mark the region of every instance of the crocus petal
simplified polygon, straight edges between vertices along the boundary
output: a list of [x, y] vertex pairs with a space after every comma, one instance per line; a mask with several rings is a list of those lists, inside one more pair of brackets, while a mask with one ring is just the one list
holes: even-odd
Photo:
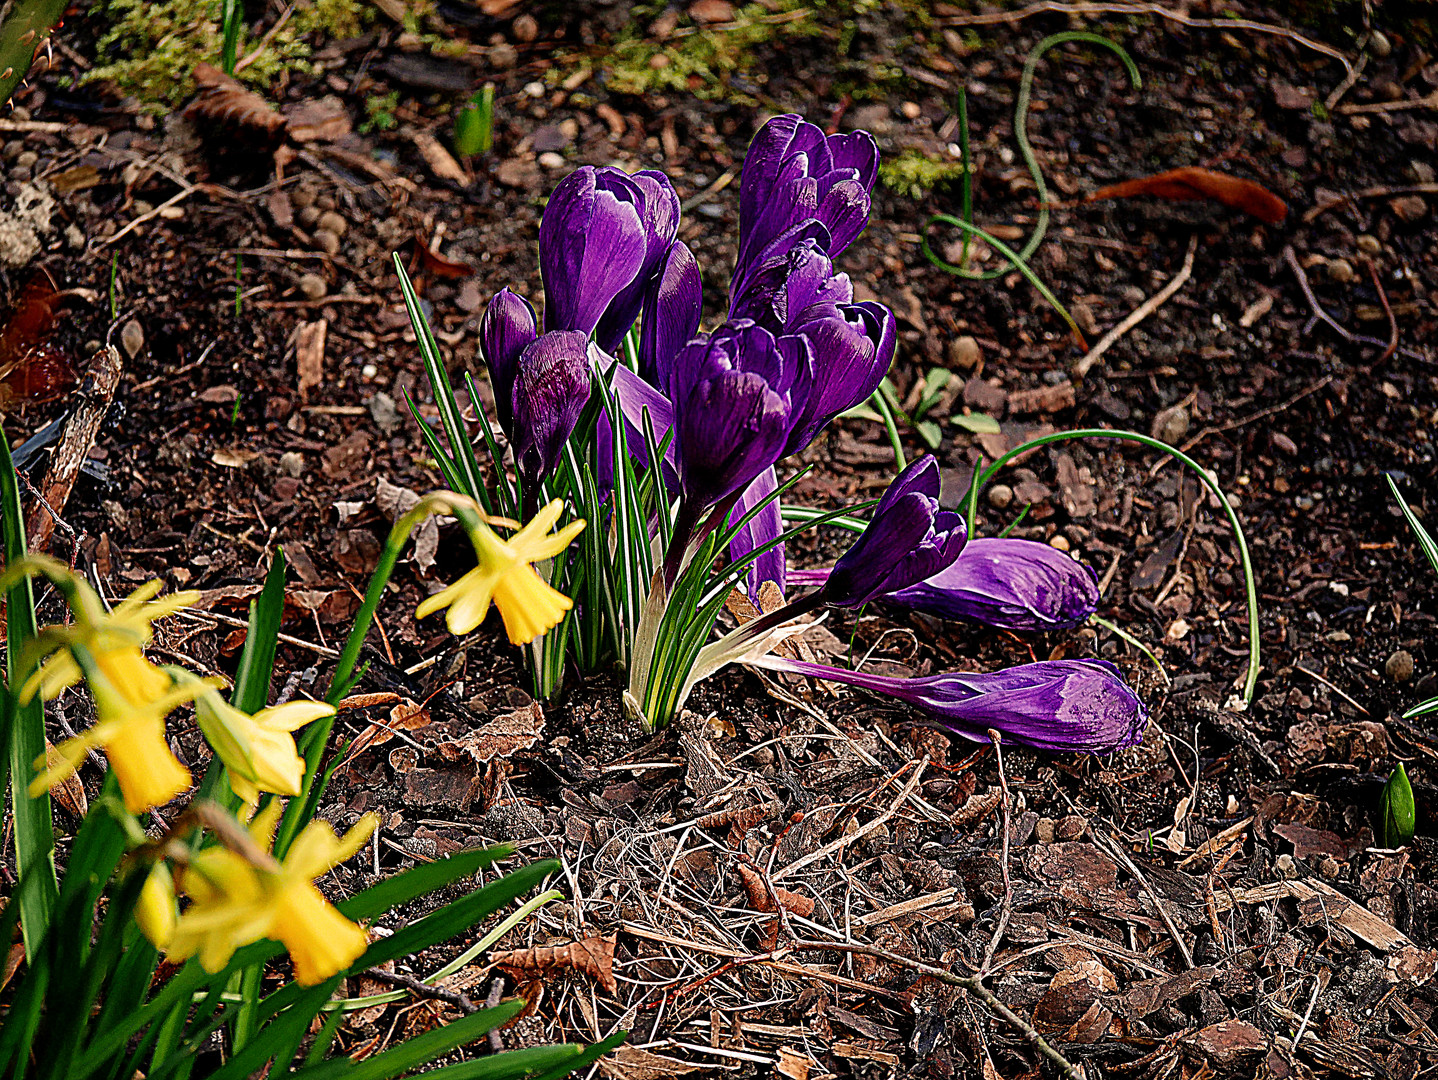
[[814, 386], [801, 411], [789, 443], [790, 454], [808, 445], [835, 417], [867, 400], [883, 381], [891, 366], [896, 344], [896, 329], [893, 314], [881, 304], [869, 302], [833, 307], [820, 304], [809, 309], [810, 318], [797, 328], [796, 335], [807, 340], [814, 356]]
[[657, 385], [667, 385], [674, 354], [698, 334], [703, 304], [702, 281], [698, 265], [686, 244], [676, 241], [665, 253], [661, 267], [649, 285], [644, 299], [639, 348], [640, 366], [645, 378]]
[[491, 378], [500, 427], [507, 434], [511, 432], [513, 394], [520, 354], [538, 337], [538, 322], [533, 308], [528, 301], [505, 288], [492, 299], [481, 320], [479, 328], [480, 349]]
[[794, 330], [810, 309], [822, 305], [827, 311], [852, 301], [852, 286], [847, 274], [834, 274], [830, 259], [824, 254], [820, 240], [807, 236], [787, 250], [768, 258], [749, 275], [742, 291], [731, 302], [730, 317], [751, 319], [776, 335]]
[[544, 334], [526, 347], [519, 359], [513, 391], [513, 447], [519, 472], [527, 485], [538, 485], [551, 475], [589, 397], [592, 346], [586, 334], [575, 331], [555, 331]]
[[[754, 551], [777, 539], [783, 532], [780, 499], [771, 497], [778, 487], [775, 469], [771, 466], [757, 477], [743, 492], [730, 515], [729, 524], [739, 521], [755, 507], [764, 504], [756, 515], [736, 533], [729, 545], [729, 558], [736, 563]], [[760, 588], [765, 581], [774, 581], [782, 594], [787, 591], [786, 558], [784, 544], [780, 543], [757, 557], [746, 575], [748, 594], [752, 600], [758, 597]]]
[[596, 341], [605, 352], [613, 353], [617, 351], [625, 335], [640, 312], [654, 279], [659, 275], [677, 233], [680, 214], [680, 203], [671, 181], [664, 173], [656, 171], [640, 171], [627, 178], [641, 190], [643, 198], [639, 208], [645, 243], [644, 259], [638, 275], [615, 296], [603, 313], [595, 332]]
[[640, 211], [644, 200], [642, 189], [618, 169], [585, 166], [570, 174], [556, 187], [542, 216], [539, 241], [541, 273], [546, 294], [545, 329], [592, 333], [610, 302], [641, 273], [649, 247]]
[[[615, 365], [611, 386], [625, 420], [625, 444], [629, 454], [643, 465], [648, 465], [647, 439], [645, 432], [646, 416], [648, 425], [657, 446], [663, 443], [674, 422], [673, 408], [669, 398], [651, 384], [622, 365]], [[664, 452], [666, 484], [672, 488], [677, 486], [677, 451], [675, 441], [671, 439]], [[604, 439], [600, 454], [600, 466], [608, 466], [612, 476], [612, 444]]]
[[987, 742], [989, 729], [998, 730], [1005, 741], [1052, 752], [1082, 752], [1105, 754], [1122, 750], [1140, 741], [1148, 720], [1148, 711], [1111, 662], [1097, 660], [1042, 661], [990, 673], [952, 673], [919, 678], [899, 678], [793, 660], [771, 655], [748, 661], [754, 665], [852, 685], [909, 703], [924, 712], [932, 723], [958, 736], [978, 742]]
[[912, 462], [890, 485], [876, 508], [867, 528], [836, 564], [821, 591], [825, 602], [854, 608], [888, 593], [924, 580], [957, 560], [967, 538], [963, 517], [938, 507], [940, 481], [938, 463], [931, 455]]

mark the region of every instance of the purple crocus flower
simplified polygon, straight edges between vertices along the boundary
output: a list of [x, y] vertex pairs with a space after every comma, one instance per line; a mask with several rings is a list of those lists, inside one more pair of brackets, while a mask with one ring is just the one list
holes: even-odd
[[804, 339], [791, 336], [777, 338], [751, 322], [742, 320], [725, 325], [712, 335], [692, 341], [674, 356], [667, 394], [673, 406], [680, 484], [691, 515], [738, 494], [783, 454], [799, 407], [806, 401], [812, 378], [813, 362]]
[[[640, 311], [655, 279], [664, 269], [676, 237], [680, 218], [680, 201], [669, 178], [662, 172], [649, 170], [634, 173], [627, 178], [639, 188], [643, 196], [638, 208], [645, 239], [643, 262], [636, 277], [617, 294], [604, 311], [595, 330], [596, 339], [605, 352], [615, 353]], [[697, 324], [697, 318], [688, 336], [692, 336]]]
[[1111, 662], [1099, 660], [1066, 660], [1031, 663], [989, 673], [953, 673], [915, 678], [885, 676], [789, 659], [773, 654], [746, 661], [756, 666], [852, 685], [906, 702], [922, 711], [935, 726], [974, 742], [987, 742], [990, 728], [1001, 733], [1005, 741], [1047, 751], [1105, 754], [1122, 750], [1140, 741], [1148, 719], [1148, 711]]
[[640, 367], [644, 377], [656, 386], [667, 386], [674, 355], [698, 334], [703, 305], [702, 280], [698, 265], [688, 246], [676, 240], [666, 250], [644, 296], [639, 349]]
[[517, 364], [513, 392], [513, 446], [518, 470], [525, 483], [526, 498], [552, 473], [589, 397], [591, 366], [599, 362], [598, 347], [590, 342], [587, 334], [577, 331], [554, 331], [538, 337], [522, 351]]
[[824, 603], [858, 608], [877, 597], [921, 582], [952, 564], [964, 547], [967, 533], [962, 515], [939, 509], [940, 476], [937, 460], [927, 455], [906, 467], [885, 491], [867, 527], [833, 569], [816, 597]]
[[793, 453], [809, 445], [835, 417], [869, 399], [887, 375], [895, 353], [897, 335], [894, 315], [885, 306], [872, 302], [834, 306], [822, 304], [812, 305], [793, 333], [807, 341], [814, 358], [814, 386], [792, 432], [788, 453]]
[[830, 136], [795, 115], [783, 115], [769, 120], [753, 140], [742, 167], [740, 194], [740, 246], [735, 278], [737, 295], [751, 267], [758, 267], [772, 254], [792, 248], [792, 240], [776, 244], [790, 230], [811, 218], [821, 224], [830, 237], [824, 251], [833, 258], [843, 251], [867, 224], [870, 208], [870, 193], [878, 174], [878, 149], [868, 132]]
[[730, 308], [730, 318], [748, 318], [776, 334], [790, 331], [803, 319], [814, 305], [823, 305], [830, 310], [839, 305], [853, 303], [852, 285], [847, 274], [834, 272], [830, 258], [824, 252], [822, 239], [806, 238], [768, 259], [751, 273], [742, 292], [733, 297]]
[[481, 351], [490, 375], [500, 427], [507, 434], [512, 434], [513, 394], [520, 354], [538, 337], [538, 321], [534, 310], [527, 300], [505, 288], [494, 296], [480, 322], [479, 337]]
[[[585, 166], [568, 175], [556, 187], [542, 215], [539, 240], [539, 260], [546, 298], [545, 329], [594, 332], [609, 305], [640, 277], [650, 256], [648, 201], [645, 188], [617, 168]], [[655, 252], [656, 263], [662, 251]]]
[[[1074, 560], [1046, 544], [1017, 539], [987, 538], [970, 540], [953, 565], [926, 580], [880, 598], [883, 602], [899, 605], [944, 618], [964, 620], [1003, 629], [1033, 631], [1064, 629], [1082, 624], [1096, 611], [1100, 598], [1094, 569]], [[789, 571], [790, 580], [797, 585], [822, 586], [829, 571]]]

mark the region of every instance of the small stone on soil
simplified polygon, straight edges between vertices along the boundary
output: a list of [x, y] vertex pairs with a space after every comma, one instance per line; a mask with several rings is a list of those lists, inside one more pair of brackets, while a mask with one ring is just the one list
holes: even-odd
[[299, 277], [298, 286], [301, 292], [307, 299], [314, 300], [323, 298], [328, 293], [328, 285], [322, 277], [314, 273], [307, 273]]
[[1428, 207], [1425, 200], [1419, 195], [1408, 195], [1391, 200], [1389, 204], [1395, 215], [1402, 221], [1411, 223], [1420, 220], [1426, 216]]
[[287, 475], [294, 478], [302, 477], [305, 467], [305, 462], [302, 454], [295, 451], [289, 451], [281, 455], [279, 462], [280, 469]]
[[517, 17], [512, 24], [511, 28], [514, 38], [518, 41], [524, 43], [530, 43], [537, 39], [539, 28], [538, 21], [531, 15], [526, 13]]
[[1400, 683], [1409, 681], [1413, 676], [1415, 668], [1415, 662], [1411, 653], [1401, 649], [1392, 653], [1388, 658], [1385, 665], [1385, 671], [1389, 678]]
[[1355, 279], [1356, 273], [1352, 265], [1348, 260], [1341, 258], [1330, 260], [1326, 268], [1327, 276], [1332, 280], [1339, 283], [1348, 283]]
[[137, 356], [144, 344], [145, 338], [144, 332], [138, 320], [130, 319], [123, 327], [121, 333], [121, 343], [128, 357], [132, 359]]
[[340, 237], [344, 236], [348, 228], [348, 223], [344, 217], [335, 211], [326, 211], [318, 217], [317, 228], [331, 232]]
[[988, 490], [988, 500], [991, 506], [996, 509], [1003, 510], [1013, 503], [1014, 493], [1012, 488], [1003, 484], [995, 484]]
[[335, 233], [327, 229], [318, 229], [315, 233], [315, 241], [317, 246], [329, 256], [336, 256], [340, 250], [341, 244], [340, 237]]
[[951, 340], [947, 347], [947, 355], [949, 363], [960, 370], [967, 371], [971, 370], [977, 365], [982, 355], [980, 347], [975, 337], [965, 335]]

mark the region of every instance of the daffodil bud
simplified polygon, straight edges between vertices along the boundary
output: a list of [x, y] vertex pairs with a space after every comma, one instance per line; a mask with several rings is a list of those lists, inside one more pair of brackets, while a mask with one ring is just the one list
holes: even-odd
[[154, 864], [148, 873], [135, 906], [134, 915], [138, 927], [145, 936], [157, 949], [164, 950], [173, 938], [178, 919], [173, 878], [167, 865], [162, 862]]

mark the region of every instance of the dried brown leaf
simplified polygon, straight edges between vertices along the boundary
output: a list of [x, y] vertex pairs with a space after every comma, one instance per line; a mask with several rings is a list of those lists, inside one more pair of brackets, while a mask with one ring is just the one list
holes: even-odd
[[351, 758], [363, 751], [382, 745], [395, 737], [396, 731], [412, 731], [428, 726], [431, 721], [430, 714], [420, 704], [405, 698], [391, 710], [387, 722], [374, 722], [360, 734], [351, 744], [346, 756]]
[[543, 733], [545, 722], [543, 708], [536, 702], [496, 717], [457, 740], [441, 742], [437, 749], [446, 760], [454, 761], [466, 756], [482, 766], [497, 758], [507, 758], [519, 751], [533, 746]]
[[[88, 803], [82, 782], [76, 773], [72, 772], [50, 790], [56, 802], [68, 813], [77, 818], [83, 818], [88, 810]], [[46, 739], [46, 758], [48, 768], [55, 769], [63, 765], [63, 760], [52, 743]]]
[[1090, 195], [1086, 201], [1151, 196], [1173, 201], [1213, 201], [1248, 214], [1270, 224], [1281, 222], [1287, 215], [1287, 204], [1260, 184], [1200, 167], [1183, 167], [1146, 177], [1133, 179], [1101, 188]]
[[514, 975], [517, 979], [522, 975], [550, 975], [564, 971], [573, 971], [592, 977], [610, 994], [617, 994], [617, 985], [612, 972], [615, 942], [595, 935], [559, 946], [533, 948], [495, 953], [490, 956], [493, 963]]
[[815, 908], [815, 901], [811, 898], [766, 883], [763, 876], [754, 869], [741, 864], [738, 869], [751, 909], [772, 914], [775, 910], [774, 898], [786, 911], [804, 918], [811, 916]]
[[193, 123], [205, 129], [219, 129], [270, 144], [278, 142], [287, 127], [287, 119], [275, 111], [267, 101], [212, 65], [201, 63], [195, 66], [193, 74], [199, 88], [196, 96], [182, 114]]

